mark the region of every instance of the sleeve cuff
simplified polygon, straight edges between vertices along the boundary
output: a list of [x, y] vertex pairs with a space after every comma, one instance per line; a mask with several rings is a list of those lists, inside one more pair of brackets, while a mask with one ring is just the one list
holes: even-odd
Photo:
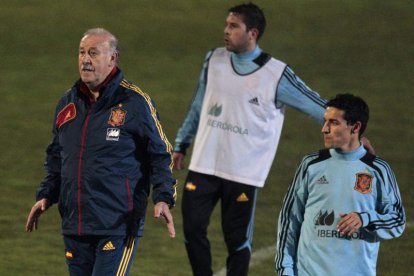
[[360, 216], [362, 223], [362, 227], [367, 227], [370, 221], [370, 217], [368, 213], [356, 213]]
[[288, 276], [293, 275], [291, 276], [295, 275], [294, 272], [293, 268], [289, 267], [286, 267], [285, 269], [284, 267], [282, 271], [278, 271], [278, 275], [283, 276]]
[[191, 145], [188, 143], [177, 143], [174, 147], [174, 152], [183, 153], [185, 156], [187, 148]]

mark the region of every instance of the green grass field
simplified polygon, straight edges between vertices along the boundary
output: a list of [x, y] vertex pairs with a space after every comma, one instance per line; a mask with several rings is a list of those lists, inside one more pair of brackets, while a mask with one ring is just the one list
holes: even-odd
[[[181, 0], [93, 1], [5, 0], [0, 3], [0, 93], [1, 127], [0, 146], [0, 275], [67, 275], [67, 270], [64, 258], [59, 216], [55, 205], [42, 218], [39, 231], [29, 234], [24, 231], [26, 217], [34, 201], [34, 193], [44, 174], [43, 167], [45, 148], [49, 142], [55, 105], [62, 94], [78, 78], [77, 61], [77, 48], [82, 33], [89, 28], [103, 25], [119, 38], [121, 50], [121, 66], [127, 78], [149, 93], [157, 105], [165, 131], [172, 142], [184, 116], [197, 80], [205, 53], [212, 48], [222, 45], [222, 32], [228, 7], [242, 2], [211, 0], [207, 1]], [[268, 20], [268, 26], [260, 45], [266, 51], [289, 64], [306, 83], [327, 99], [342, 91], [358, 94], [367, 100], [371, 108], [371, 118], [367, 133], [378, 154], [389, 162], [397, 177], [406, 210], [408, 225], [402, 238], [382, 243], [378, 264], [378, 275], [412, 275], [414, 251], [414, 190], [410, 186], [414, 176], [411, 166], [414, 162], [414, 112], [412, 107], [414, 60], [414, 2], [409, 0], [384, 1], [380, 0], [282, 0], [266, 1], [254, 1], [263, 7]], [[259, 194], [255, 225], [254, 252], [266, 252], [255, 256], [250, 275], [274, 275], [272, 247], [275, 243], [276, 221], [283, 196], [302, 156], [323, 146], [319, 126], [309, 118], [292, 110], [288, 110], [279, 150], [266, 186]], [[145, 234], [140, 243], [130, 275], [191, 275], [183, 241], [180, 197], [174, 211], [177, 237], [171, 241], [163, 222], [151, 219], [152, 207], [149, 210]], [[216, 273], [225, 266], [226, 249], [222, 240], [218, 208], [213, 216], [209, 233], [213, 249], [213, 264]], [[177, 172], [176, 176], [180, 183], [184, 182], [186, 172]]]

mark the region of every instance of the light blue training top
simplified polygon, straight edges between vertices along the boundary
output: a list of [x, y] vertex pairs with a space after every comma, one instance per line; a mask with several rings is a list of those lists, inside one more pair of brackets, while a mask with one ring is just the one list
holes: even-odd
[[[361, 144], [357, 150], [345, 153], [335, 149], [325, 150], [305, 156], [296, 172], [294, 179], [284, 199], [279, 217], [277, 243], [276, 268], [279, 275], [296, 275], [300, 276], [327, 275], [343, 276], [348, 275], [372, 276], [376, 274], [376, 264], [378, 255], [380, 240], [386, 240], [398, 237], [403, 233], [405, 226], [405, 214], [397, 182], [393, 172], [389, 166], [384, 160], [368, 153]], [[349, 237], [338, 231], [336, 227], [341, 218], [340, 214], [356, 213], [361, 217], [362, 227]]]

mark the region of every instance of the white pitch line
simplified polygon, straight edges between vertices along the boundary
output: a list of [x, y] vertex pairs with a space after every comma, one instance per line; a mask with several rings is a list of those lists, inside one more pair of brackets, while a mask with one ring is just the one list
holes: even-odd
[[[260, 249], [256, 251], [252, 254], [249, 266], [251, 268], [259, 265], [265, 260], [273, 256], [275, 256], [276, 252], [276, 248], [274, 244], [271, 246], [265, 247]], [[213, 276], [226, 276], [226, 267], [224, 267], [214, 274]], [[413, 228], [414, 224], [413, 222], [407, 222], [406, 224], [406, 228]]]

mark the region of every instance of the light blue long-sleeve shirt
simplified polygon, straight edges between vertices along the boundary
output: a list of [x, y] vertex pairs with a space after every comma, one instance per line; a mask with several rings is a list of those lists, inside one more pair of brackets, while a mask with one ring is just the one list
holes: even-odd
[[[293, 182], [286, 195], [279, 215], [276, 262], [276, 269], [279, 275], [334, 275], [338, 276], [353, 275], [368, 276], [376, 274], [376, 264], [380, 241], [395, 238], [401, 235], [405, 226], [405, 215], [398, 186], [394, 175], [388, 164], [383, 160], [368, 153], [361, 145], [356, 151], [342, 153], [334, 149], [325, 150], [306, 156], [297, 170]], [[362, 221], [362, 226], [359, 231], [348, 237], [337, 231], [336, 226], [341, 219], [339, 213], [358, 213]]]
[[[317, 92], [310, 89], [293, 71], [288, 65], [283, 73], [275, 92], [275, 105], [279, 107], [283, 105], [289, 106], [310, 116], [322, 124], [326, 100], [322, 99]], [[181, 127], [178, 132], [176, 137], [174, 150], [180, 152], [185, 152], [185, 150], [191, 143], [197, 131], [199, 120], [208, 78], [207, 72], [210, 58], [213, 51], [210, 51], [206, 56], [195, 93], [191, 104]], [[238, 74], [243, 75], [249, 74], [259, 69], [262, 66], [254, 61], [262, 54], [262, 50], [258, 46], [255, 49], [249, 52], [241, 54], [232, 53], [231, 58], [232, 64], [234, 69]]]

